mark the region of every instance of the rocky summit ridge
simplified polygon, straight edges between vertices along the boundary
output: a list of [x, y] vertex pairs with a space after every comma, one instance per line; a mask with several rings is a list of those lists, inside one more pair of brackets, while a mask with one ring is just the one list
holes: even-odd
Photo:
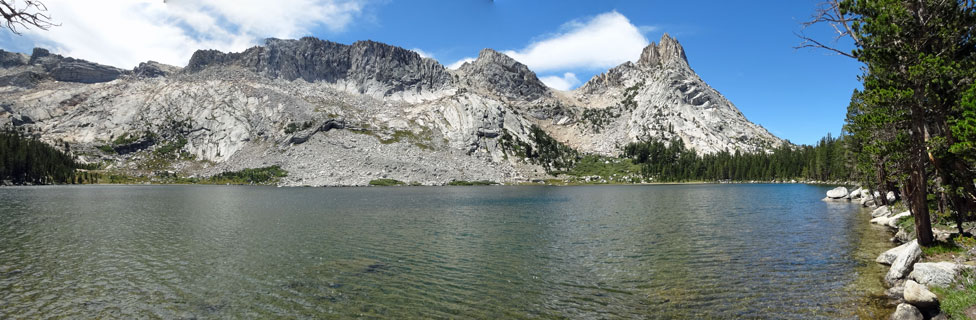
[[199, 49], [184, 68], [147, 61], [130, 71], [54, 54], [39, 48], [30, 55], [0, 51], [0, 125], [33, 134], [78, 156], [82, 161], [101, 163], [109, 171], [144, 175], [169, 174], [207, 176], [226, 171], [277, 165], [290, 173], [281, 183], [288, 185], [364, 185], [374, 179], [392, 179], [438, 185], [454, 180], [485, 180], [511, 182], [547, 177], [554, 160], [538, 156], [539, 144], [554, 140], [582, 153], [617, 155], [626, 143], [654, 138], [679, 140], [701, 152], [732, 151], [762, 152], [785, 142], [747, 120], [734, 105], [700, 79], [689, 66], [685, 53], [678, 41], [667, 35], [646, 47], [637, 62], [627, 62], [591, 79], [578, 89], [568, 92], [549, 89], [529, 67], [493, 49], [482, 50], [477, 58], [453, 71], [412, 51], [373, 41], [359, 41], [348, 45], [308, 37], [295, 40], [269, 39], [262, 45], [235, 53]]

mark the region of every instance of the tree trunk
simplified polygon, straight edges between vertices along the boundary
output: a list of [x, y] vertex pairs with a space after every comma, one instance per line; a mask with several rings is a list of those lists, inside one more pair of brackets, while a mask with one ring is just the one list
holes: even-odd
[[924, 138], [925, 128], [925, 120], [920, 111], [920, 107], [913, 108], [911, 135], [910, 159], [910, 169], [908, 185], [906, 188], [908, 192], [909, 208], [914, 219], [918, 244], [922, 246], [930, 246], [934, 244], [934, 238], [931, 227], [931, 223], [927, 201], [927, 182], [926, 165], [929, 159], [927, 155]]

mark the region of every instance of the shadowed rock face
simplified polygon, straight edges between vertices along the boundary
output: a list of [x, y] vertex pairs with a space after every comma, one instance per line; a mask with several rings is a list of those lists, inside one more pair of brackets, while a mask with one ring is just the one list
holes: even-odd
[[512, 100], [532, 101], [549, 95], [549, 90], [527, 66], [503, 54], [491, 49], [484, 49], [480, 53], [478, 58], [472, 62], [465, 63], [457, 70], [464, 84], [477, 90], [481, 90]]
[[361, 41], [348, 45], [308, 37], [297, 40], [267, 39], [265, 46], [253, 47], [241, 53], [223, 53], [213, 50], [202, 50], [195, 52], [186, 68], [186, 72], [198, 72], [208, 67], [234, 65], [275, 78], [290, 80], [301, 79], [309, 82], [322, 81], [333, 83], [345, 81], [356, 85], [361, 93], [372, 90], [371, 86], [382, 85], [386, 95], [394, 92], [432, 90], [446, 86], [452, 82], [452, 78], [443, 66], [431, 59], [424, 59], [415, 52], [398, 47], [371, 41]]
[[7, 68], [19, 66], [27, 65], [30, 59], [30, 57], [24, 54], [4, 51], [0, 49], [0, 68]]
[[69, 82], [92, 83], [106, 82], [114, 80], [123, 75], [124, 70], [83, 60], [66, 57], [54, 54], [50, 54], [48, 50], [39, 48], [35, 48], [29, 60], [29, 64], [42, 66], [55, 80]]

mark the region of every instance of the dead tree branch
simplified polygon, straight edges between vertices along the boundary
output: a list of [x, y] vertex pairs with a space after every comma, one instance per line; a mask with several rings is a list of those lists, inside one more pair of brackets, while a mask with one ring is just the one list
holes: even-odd
[[[833, 41], [834, 43], [846, 37], [854, 41], [856, 46], [860, 46], [860, 41], [854, 34], [851, 27], [852, 23], [856, 18], [846, 13], [842, 9], [838, 0], [829, 0], [819, 4], [816, 10], [810, 20], [802, 23], [803, 30], [814, 25], [825, 23], [831, 27], [835, 34]], [[811, 48], [824, 49], [851, 58], [855, 58], [853, 53], [840, 50], [836, 46], [830, 45], [807, 36], [802, 31], [795, 34], [801, 39], [801, 43], [794, 49]]]
[[15, 34], [21, 34], [21, 29], [37, 28], [41, 30], [48, 30], [50, 27], [58, 25], [51, 22], [51, 16], [47, 13], [48, 9], [43, 3], [37, 0], [23, 0], [22, 2], [17, 0], [0, 0], [0, 15], [4, 20], [0, 22], [0, 27], [4, 26]]

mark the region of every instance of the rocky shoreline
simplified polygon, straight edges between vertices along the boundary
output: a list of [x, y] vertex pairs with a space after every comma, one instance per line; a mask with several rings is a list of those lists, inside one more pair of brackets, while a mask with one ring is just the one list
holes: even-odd
[[[896, 195], [891, 191], [884, 196], [890, 205], [880, 205], [880, 193], [859, 187], [851, 191], [844, 187], [837, 187], [827, 192], [824, 201], [833, 202], [857, 202], [864, 208], [862, 212], [870, 214], [871, 225], [882, 226], [895, 235], [889, 240], [898, 245], [879, 254], [875, 262], [890, 267], [881, 280], [887, 289], [883, 294], [894, 309], [890, 318], [899, 320], [918, 319], [951, 319], [941, 308], [940, 296], [932, 291], [951, 290], [958, 287], [960, 282], [971, 276], [976, 269], [976, 246], [959, 246], [960, 254], [926, 254], [915, 238], [914, 224], [910, 223], [911, 215], [897, 200]], [[934, 225], [933, 230], [936, 239], [940, 244], [951, 243], [955, 246], [953, 239], [964, 236], [957, 232]], [[976, 304], [965, 309], [965, 315], [971, 319], [976, 318]], [[968, 224], [967, 233], [976, 232], [976, 226]]]

